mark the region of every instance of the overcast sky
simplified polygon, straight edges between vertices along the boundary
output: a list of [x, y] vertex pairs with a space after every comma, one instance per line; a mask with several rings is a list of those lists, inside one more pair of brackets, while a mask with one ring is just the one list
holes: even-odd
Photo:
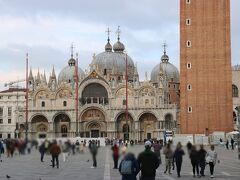
[[[162, 54], [162, 45], [165, 40], [168, 45], [167, 52], [170, 58], [170, 62], [174, 64], [179, 68], [179, 0], [0, 0], [0, 89], [3, 89], [3, 83], [10, 81], [24, 78], [25, 66], [25, 53], [29, 52], [29, 60], [35, 74], [38, 68], [43, 72], [45, 70], [48, 76], [54, 64], [57, 74], [66, 65], [70, 56], [70, 47], [72, 42], [74, 43], [75, 51], [79, 53], [79, 64], [82, 69], [86, 69], [91, 62], [93, 53], [98, 53], [103, 52], [107, 37], [105, 32], [108, 26], [112, 30], [111, 37], [111, 43], [114, 44], [117, 38], [115, 33], [118, 25], [121, 25], [121, 41], [124, 43], [128, 53], [138, 65], [138, 71], [142, 80], [146, 70], [150, 76], [151, 71], [156, 64], [160, 62], [160, 58]], [[240, 64], [240, 13], [239, 9], [240, 5], [240, 0], [231, 0], [232, 64]]]

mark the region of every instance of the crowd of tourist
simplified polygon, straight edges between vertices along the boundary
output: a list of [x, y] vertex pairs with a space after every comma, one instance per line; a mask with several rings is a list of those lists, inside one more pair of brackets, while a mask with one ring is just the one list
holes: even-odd
[[[183, 161], [183, 156], [187, 155], [192, 166], [193, 177], [205, 177], [205, 168], [208, 164], [210, 171], [210, 177], [214, 178], [214, 168], [216, 164], [220, 162], [217, 157], [214, 145], [210, 146], [209, 150], [205, 150], [203, 145], [198, 146], [198, 147], [189, 142], [186, 144], [186, 154], [180, 142], [176, 145], [175, 150], [171, 141], [167, 142], [163, 142], [162, 140], [145, 141], [144, 144], [145, 149], [137, 156], [127, 147], [132, 145], [141, 143], [132, 140], [128, 142], [125, 142], [121, 140], [106, 140], [107, 148], [111, 147], [113, 160], [113, 169], [118, 169], [122, 177], [122, 180], [136, 180], [138, 175], [141, 180], [154, 180], [156, 175], [156, 171], [160, 165], [164, 163], [164, 174], [171, 175], [176, 168], [177, 177], [181, 178], [181, 173]], [[0, 160], [1, 158], [1, 154], [6, 154], [7, 157], [13, 157], [14, 154], [30, 154], [33, 148], [38, 150], [40, 154], [40, 161], [44, 163], [44, 158], [46, 154], [51, 155], [51, 164], [52, 168], [56, 167], [59, 168], [59, 155], [62, 154], [62, 161], [65, 162], [69, 160], [69, 155], [82, 154], [88, 150], [90, 152], [92, 159], [92, 168], [97, 168], [97, 158], [98, 150], [100, 147], [100, 140], [81, 140], [83, 141], [76, 140], [75, 142], [68, 140], [67, 141], [55, 140], [51, 141], [45, 140], [39, 143], [36, 141], [28, 141], [12, 139], [7, 139], [0, 142]], [[164, 157], [164, 162], [161, 158]]]

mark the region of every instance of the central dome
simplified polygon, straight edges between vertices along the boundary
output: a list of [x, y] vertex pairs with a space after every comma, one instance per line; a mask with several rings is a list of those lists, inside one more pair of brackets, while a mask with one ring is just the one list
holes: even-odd
[[[97, 55], [96, 56], [96, 64], [102, 71], [106, 69], [107, 71], [111, 72], [113, 68], [114, 66], [116, 70], [116, 74], [122, 75], [125, 72], [126, 68], [126, 54], [122, 53], [112, 52], [103, 52]], [[133, 77], [134, 69], [134, 63], [132, 59], [132, 58], [127, 55], [128, 69], [129, 78], [131, 78]]]

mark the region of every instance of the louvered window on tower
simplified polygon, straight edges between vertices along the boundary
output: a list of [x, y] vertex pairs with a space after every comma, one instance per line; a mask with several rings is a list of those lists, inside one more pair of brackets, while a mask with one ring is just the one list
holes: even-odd
[[186, 0], [186, 4], [190, 4], [191, 2], [191, 0]]
[[187, 69], [191, 69], [191, 63], [187, 63]]
[[188, 84], [187, 88], [189, 92], [190, 91], [192, 90], [191, 84]]
[[188, 40], [187, 43], [187, 47], [191, 47], [191, 41]]

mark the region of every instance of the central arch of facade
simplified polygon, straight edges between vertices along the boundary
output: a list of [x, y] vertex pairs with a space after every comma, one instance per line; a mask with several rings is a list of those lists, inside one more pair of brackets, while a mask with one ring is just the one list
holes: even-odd
[[140, 140], [142, 141], [146, 139], [150, 139], [155, 138], [157, 137], [157, 133], [155, 132], [157, 119], [155, 115], [151, 113], [147, 112], [145, 113], [144, 113], [139, 117], [140, 127]]
[[95, 107], [91, 107], [93, 108], [89, 108], [85, 111], [83, 113], [80, 118], [81, 122], [81, 137], [93, 137], [91, 138], [106, 137], [107, 135], [107, 129], [106, 118], [103, 112], [99, 109]]
[[132, 135], [133, 129], [133, 119], [131, 115], [132, 114], [129, 114], [128, 112], [127, 117], [125, 112], [120, 113], [117, 117], [116, 124], [117, 134], [117, 138], [119, 139], [126, 140], [130, 140]]

